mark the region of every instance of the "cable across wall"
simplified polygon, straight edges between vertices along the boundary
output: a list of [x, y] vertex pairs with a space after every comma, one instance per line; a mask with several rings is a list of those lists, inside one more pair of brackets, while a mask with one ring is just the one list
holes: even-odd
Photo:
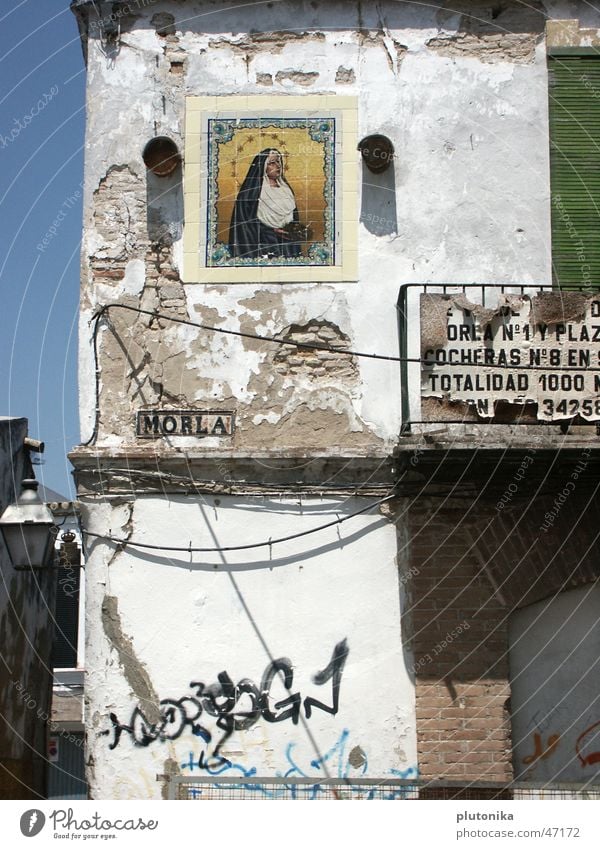
[[192, 546], [190, 542], [189, 546], [157, 545], [129, 539], [123, 539], [99, 534], [83, 529], [82, 534], [88, 537], [93, 537], [105, 542], [111, 542], [123, 548], [130, 547], [152, 550], [191, 553], [214, 553], [244, 551], [268, 547], [302, 538], [342, 524], [372, 510], [396, 497], [394, 493], [383, 498], [377, 500], [347, 516], [341, 517], [316, 527], [303, 531], [277, 538], [273, 538], [259, 542], [219, 547], [202, 547]]
[[[93, 325], [92, 339], [95, 374], [95, 415], [94, 428], [90, 439], [81, 444], [85, 446], [94, 444], [98, 435], [100, 411], [99, 401], [100, 387], [100, 373], [97, 341], [101, 318], [114, 308], [148, 316], [155, 320], [162, 320], [193, 327], [209, 332], [294, 348], [300, 350], [329, 352], [337, 355], [404, 364], [409, 363], [431, 365], [437, 364], [422, 357], [397, 356], [336, 347], [323, 343], [309, 343], [290, 340], [275, 336], [269, 336], [218, 327], [163, 313], [156, 310], [148, 310], [125, 304], [114, 302], [102, 306], [92, 317], [90, 321]], [[511, 364], [503, 365], [495, 364], [494, 368], [514, 371], [517, 367], [519, 371], [580, 372], [581, 367], [544, 366], [540, 365], [520, 365], [516, 367]], [[600, 372], [600, 367], [586, 367], [585, 372]], [[485, 363], [479, 364], [474, 363], [472, 367], [485, 366]]]

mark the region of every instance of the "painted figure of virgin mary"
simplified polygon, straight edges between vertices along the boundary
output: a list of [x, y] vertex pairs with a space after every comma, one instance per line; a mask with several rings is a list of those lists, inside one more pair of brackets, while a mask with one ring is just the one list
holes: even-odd
[[283, 158], [279, 150], [266, 148], [256, 155], [253, 160], [235, 201], [229, 232], [229, 249], [232, 257], [248, 259], [292, 258], [301, 255], [299, 216], [294, 192], [285, 178]]

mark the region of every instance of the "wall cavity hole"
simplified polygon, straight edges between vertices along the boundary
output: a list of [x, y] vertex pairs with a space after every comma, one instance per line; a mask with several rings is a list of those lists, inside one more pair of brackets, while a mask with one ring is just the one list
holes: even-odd
[[155, 13], [151, 19], [151, 23], [155, 28], [156, 33], [160, 37], [165, 37], [168, 35], [172, 35], [176, 33], [175, 22], [174, 16], [172, 14], [163, 12]]
[[147, 143], [143, 151], [143, 160], [147, 168], [159, 177], [170, 175], [176, 169], [179, 164], [181, 159], [178, 148], [173, 140], [165, 136], [160, 136], [152, 139]]
[[370, 171], [374, 173], [381, 173], [388, 169], [392, 163], [394, 158], [394, 146], [389, 138], [380, 134], [373, 134], [362, 139], [358, 146], [358, 148], [365, 164]]

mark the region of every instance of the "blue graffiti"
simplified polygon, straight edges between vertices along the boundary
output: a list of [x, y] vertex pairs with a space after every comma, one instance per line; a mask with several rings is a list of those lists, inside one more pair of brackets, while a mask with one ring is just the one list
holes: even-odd
[[[359, 782], [368, 775], [368, 757], [359, 747], [361, 764], [353, 767], [348, 745], [350, 732], [345, 728], [333, 746], [321, 756], [310, 761], [309, 769], [302, 768], [295, 754], [296, 743], [291, 742], [286, 746], [285, 757], [288, 766], [285, 772], [276, 772], [276, 778], [290, 778], [315, 779], [315, 784], [297, 784], [293, 782], [277, 786], [262, 784], [246, 784], [242, 781], [238, 784], [211, 784], [212, 788], [222, 790], [246, 790], [267, 799], [302, 799], [313, 800], [321, 798], [384, 799], [400, 799], [413, 798], [416, 794], [416, 785], [366, 785]], [[209, 776], [228, 775], [238, 775], [242, 778], [251, 778], [257, 774], [257, 768], [245, 766], [220, 756], [207, 759], [203, 750], [199, 757], [190, 752], [187, 761], [182, 762], [180, 767], [193, 773], [198, 770]], [[418, 768], [411, 766], [404, 770], [390, 769], [385, 777], [405, 780], [418, 779]], [[318, 782], [320, 777], [335, 778], [340, 782], [335, 788]], [[203, 788], [190, 787], [189, 792], [195, 798], [202, 798]]]
[[236, 764], [223, 756], [207, 757], [203, 750], [196, 759], [193, 752], [189, 752], [188, 760], [180, 764], [182, 769], [188, 769], [192, 772], [197, 769], [204, 771], [208, 776], [214, 776], [226, 773], [230, 775], [233, 772], [239, 772], [242, 777], [249, 778], [255, 776], [257, 771], [255, 767], [247, 769], [242, 764]]

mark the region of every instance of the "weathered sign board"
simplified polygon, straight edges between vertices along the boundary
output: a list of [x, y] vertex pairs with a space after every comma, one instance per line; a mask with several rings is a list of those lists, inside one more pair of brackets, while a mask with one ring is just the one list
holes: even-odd
[[463, 412], [476, 419], [488, 420], [497, 413], [499, 402], [503, 402], [503, 421], [509, 414], [521, 422], [524, 412], [529, 419], [547, 421], [578, 418], [588, 421], [600, 421], [600, 295], [559, 291], [543, 292], [534, 296], [501, 295], [496, 308], [490, 308], [469, 302], [463, 294], [422, 294], [421, 299], [421, 398], [424, 420], [448, 420]]
[[146, 410], [137, 412], [136, 423], [136, 435], [141, 438], [180, 437], [195, 437], [200, 438], [233, 436], [235, 421], [234, 413], [230, 411], [190, 410]]

